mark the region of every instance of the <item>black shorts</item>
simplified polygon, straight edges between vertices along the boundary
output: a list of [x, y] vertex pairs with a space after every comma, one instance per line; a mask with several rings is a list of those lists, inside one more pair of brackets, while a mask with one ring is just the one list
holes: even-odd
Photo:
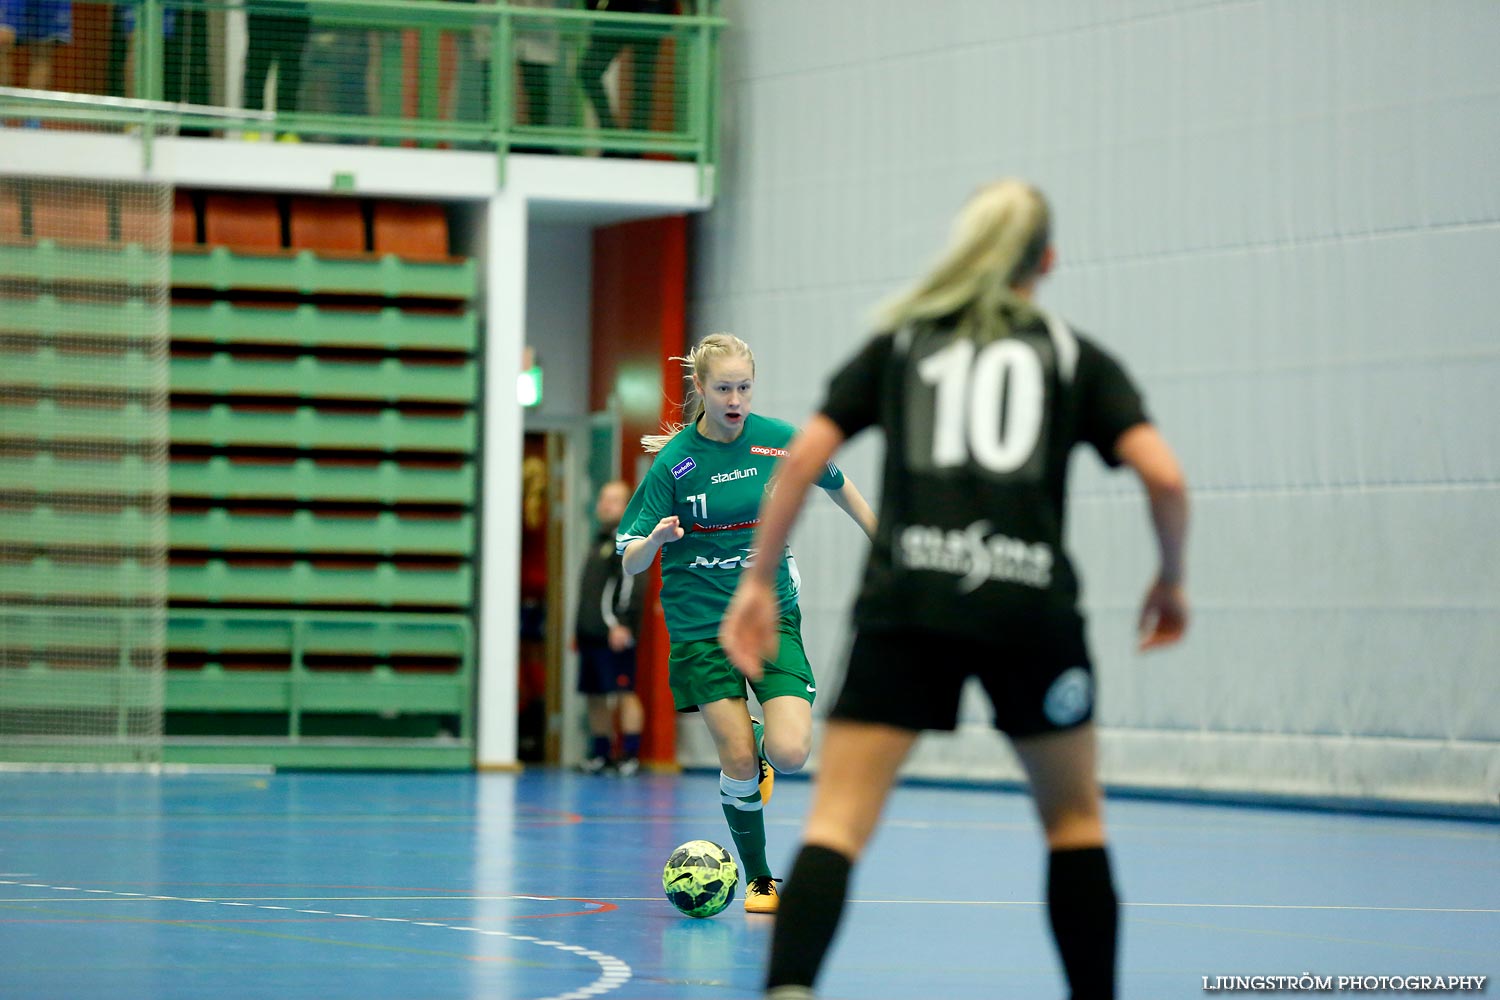
[[636, 681], [636, 647], [631, 647], [621, 652], [614, 652], [606, 642], [592, 642], [580, 639], [578, 643], [579, 663], [577, 690], [585, 694], [605, 694], [634, 690]]
[[1082, 619], [1075, 626], [1049, 629], [1044, 636], [1035, 632], [1019, 639], [988, 642], [923, 630], [861, 630], [855, 638], [842, 690], [831, 712], [830, 718], [892, 725], [903, 729], [952, 731], [956, 726], [961, 693], [967, 677], [978, 677], [995, 710], [995, 727], [1015, 738], [1075, 728], [1092, 720], [1094, 704], [1093, 671], [1084, 639]]

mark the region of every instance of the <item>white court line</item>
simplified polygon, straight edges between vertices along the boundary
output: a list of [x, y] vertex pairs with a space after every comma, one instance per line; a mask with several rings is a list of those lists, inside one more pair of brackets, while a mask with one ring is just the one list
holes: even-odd
[[[1500, 914], [1500, 908], [1423, 907], [1327, 904], [1265, 904], [1257, 903], [1131, 902], [1121, 902], [1124, 907], [1151, 908], [1280, 910], [1481, 914]], [[77, 902], [129, 902], [144, 899], [152, 900], [206, 902], [235, 906], [254, 906], [261, 909], [390, 921], [417, 922], [398, 918], [376, 917], [358, 914], [342, 914], [322, 910], [302, 909], [259, 903], [236, 902], [228, 899], [190, 899], [185, 897], [153, 896], [107, 890], [89, 889], [88, 893], [109, 893], [122, 899], [74, 897], [46, 900], [50, 904]], [[865, 899], [849, 899], [850, 904], [948, 906], [1040, 907], [1046, 902], [1038, 900]], [[391, 900], [395, 899], [436, 900], [455, 902], [519, 899], [554, 901], [555, 897], [446, 895], [399, 897], [378, 896], [366, 897], [338, 897], [342, 899]], [[654, 902], [660, 897], [601, 897], [592, 897], [601, 902]], [[0, 903], [18, 903], [37, 902], [36, 897], [0, 897]], [[234, 897], [238, 899], [278, 898], [285, 899], [294, 897]], [[516, 940], [536, 940], [528, 937], [509, 935]], [[29, 887], [58, 888], [39, 884], [25, 884]]]
[[[540, 901], [571, 902], [576, 900], [553, 897], [511, 895], [479, 895], [445, 894], [446, 895], [366, 896], [225, 896], [211, 902], [239, 901], [238, 905], [257, 905], [266, 909], [293, 909], [288, 907], [270, 905], [263, 901], [274, 900], [281, 902], [316, 901], [324, 902], [407, 901], [417, 900], [453, 902], [506, 901], [520, 899]], [[119, 897], [154, 899], [174, 899], [186, 897], [153, 896], [145, 894], [113, 890], [88, 889], [79, 891], [108, 895], [106, 899], [89, 901], [130, 901], [126, 899], [113, 899]], [[0, 885], [9, 884], [40, 888], [58, 888], [42, 884], [17, 883], [0, 880]], [[35, 902], [35, 897], [1, 898], [0, 902]], [[658, 897], [612, 897], [611, 899], [656, 900]], [[57, 903], [73, 901], [72, 897], [48, 900]], [[306, 912], [328, 912], [324, 911], [301, 911]]]
[[1146, 903], [1125, 904], [1144, 907], [1202, 908], [1288, 910], [1338, 910], [1356, 912], [1400, 912], [1500, 914], [1500, 909], [1489, 908], [1412, 907], [1327, 904], [1259, 904], [1237, 903]]
[[[1482, 908], [1414, 907], [1328, 904], [1275, 904], [1227, 903], [1148, 902], [1121, 902], [1122, 907], [1155, 908], [1317, 911], [1452, 913], [1500, 914], [1500, 908]], [[1014, 906], [1041, 907], [1047, 905], [1041, 901], [970, 900], [866, 899], [848, 901], [855, 903], [897, 905]]]
[[[586, 957], [600, 966], [601, 974], [590, 984], [574, 991], [537, 999], [542, 1000], [583, 1000], [602, 995], [623, 985], [631, 979], [633, 971], [627, 963], [612, 955], [557, 941], [542, 941], [533, 936], [513, 934], [507, 931], [399, 918], [343, 913], [306, 909], [293, 912], [389, 922], [408, 923], [414, 926], [439, 927], [494, 937], [503, 937]], [[0, 879], [0, 885], [7, 885], [79, 892], [104, 893], [124, 898], [112, 900], [118, 902], [148, 900], [206, 903], [249, 907], [285, 912], [287, 907], [222, 900], [128, 893], [96, 889], [90, 890], [37, 883], [20, 883], [7, 879]], [[465, 896], [456, 894], [430, 897], [346, 897], [350, 899], [441, 899], [450, 902], [511, 899], [548, 900], [550, 897], [512, 896]], [[74, 900], [96, 902], [111, 901], [88, 896], [77, 896], [60, 899], [24, 898], [0, 902], [54, 903]]]
[[[1269, 904], [1247, 903], [1135, 902], [1121, 901], [1121, 907], [1204, 909], [1287, 910], [1371, 912], [1486, 914], [1500, 914], [1500, 908], [1417, 907], [1329, 904]], [[1044, 907], [1046, 903], [1040, 900], [973, 900], [913, 899], [848, 899], [848, 904], [982, 906], [1009, 907]], [[615, 897], [600, 896], [591, 898], [606, 902], [631, 902], [654, 901], [660, 897]]]

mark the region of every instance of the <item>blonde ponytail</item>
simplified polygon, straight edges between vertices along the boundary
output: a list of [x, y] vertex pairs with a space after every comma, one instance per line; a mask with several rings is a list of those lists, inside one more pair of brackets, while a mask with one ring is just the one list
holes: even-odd
[[681, 363], [688, 381], [688, 389], [683, 405], [684, 423], [666, 423], [661, 434], [642, 436], [641, 441], [644, 452], [653, 454], [658, 452], [681, 431], [693, 425], [703, 415], [705, 407], [697, 386], [715, 361], [730, 357], [742, 357], [749, 361], [754, 372], [754, 355], [744, 341], [728, 333], [715, 333], [706, 337], [684, 357], [675, 357], [671, 359]]
[[1004, 179], [985, 186], [972, 197], [959, 214], [948, 246], [939, 261], [914, 287], [883, 304], [876, 313], [876, 323], [881, 330], [895, 330], [912, 323], [955, 317], [958, 331], [984, 339], [1007, 335], [1013, 316], [1031, 308], [1013, 289], [1035, 275], [1048, 244], [1051, 212], [1039, 190], [1017, 179]]

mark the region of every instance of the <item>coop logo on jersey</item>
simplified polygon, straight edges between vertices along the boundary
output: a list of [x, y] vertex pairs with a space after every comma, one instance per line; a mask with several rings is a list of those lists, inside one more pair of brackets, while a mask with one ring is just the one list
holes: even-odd
[[688, 457], [670, 469], [671, 473], [674, 479], [680, 479], [687, 474], [696, 468], [696, 463], [692, 457]]
[[760, 455], [765, 455], [779, 457], [785, 457], [789, 454], [786, 449], [763, 446], [751, 446], [750, 450], [751, 454]]
[[990, 522], [980, 520], [961, 530], [919, 525], [908, 526], [898, 532], [897, 562], [904, 568], [950, 574], [959, 577], [958, 586], [959, 593], [970, 593], [987, 581], [1002, 581], [1043, 589], [1050, 586], [1054, 555], [1046, 543], [1028, 543], [991, 530]]
[[714, 474], [711, 478], [711, 484], [717, 484], [734, 481], [746, 478], [756, 477], [760, 474], [757, 468], [752, 467], [744, 469], [736, 469], [726, 473]]

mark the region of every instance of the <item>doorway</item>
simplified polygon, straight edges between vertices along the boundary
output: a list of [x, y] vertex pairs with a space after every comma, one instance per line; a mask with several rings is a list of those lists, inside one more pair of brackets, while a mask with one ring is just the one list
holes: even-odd
[[517, 717], [518, 760], [529, 763], [556, 763], [560, 757], [558, 718], [562, 709], [562, 660], [567, 602], [564, 534], [566, 527], [566, 437], [559, 432], [527, 431], [523, 444], [520, 565]]

